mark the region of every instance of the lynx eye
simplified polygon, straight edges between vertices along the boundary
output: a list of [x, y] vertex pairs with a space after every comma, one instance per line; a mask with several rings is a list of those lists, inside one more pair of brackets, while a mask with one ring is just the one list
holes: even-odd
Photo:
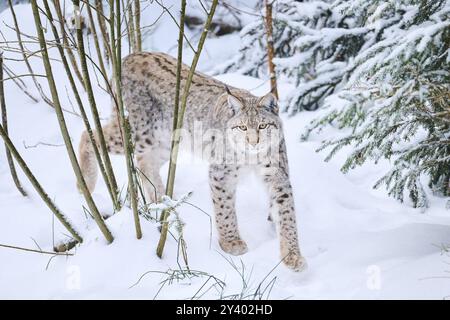
[[263, 124], [259, 124], [258, 128], [261, 129], [266, 129], [268, 125], [265, 123], [261, 123]]
[[239, 129], [243, 131], [246, 131], [247, 130], [247, 126], [245, 125], [242, 125], [238, 126]]

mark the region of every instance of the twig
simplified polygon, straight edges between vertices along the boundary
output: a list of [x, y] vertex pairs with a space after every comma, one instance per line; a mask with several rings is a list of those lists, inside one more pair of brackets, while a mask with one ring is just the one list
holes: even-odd
[[22, 53], [23, 58], [27, 68], [38, 91], [43, 100], [50, 106], [54, 108], [54, 106], [52, 102], [45, 94], [40, 84], [37, 80], [33, 70], [28, 60], [28, 58], [26, 54], [25, 55], [25, 50], [21, 36], [21, 34], [18, 23], [13, 4], [12, 5], [12, 0], [8, 0], [10, 8], [12, 14], [15, 27], [16, 34], [20, 50]]
[[[36, 98], [29, 92], [27, 87], [24, 81], [20, 78], [15, 78], [16, 75], [5, 65], [4, 66], [4, 70], [5, 70], [8, 77], [10, 77], [20, 90], [22, 90], [32, 101], [36, 103], [40, 101]], [[4, 60], [6, 60], [5, 57]]]
[[59, 210], [42, 187], [30, 170], [23, 159], [20, 155], [12, 142], [4, 130], [2, 125], [0, 125], [0, 135], [3, 139], [7, 148], [9, 149], [12, 155], [15, 159], [28, 178], [35, 189], [49, 208], [63, 225], [76, 240], [81, 243], [83, 240], [79, 234], [72, 226], [61, 211]]
[[73, 254], [69, 253], [62, 253], [45, 251], [32, 249], [8, 245], [0, 244], [0, 247], [25, 251], [30, 252], [45, 254], [53, 255], [55, 256], [59, 255], [64, 256], [73, 256]]
[[[155, 0], [156, 3], [166, 12], [167, 12], [173, 21], [177, 26], [180, 30], [182, 28], [175, 18], [168, 8], [161, 2], [157, 0]], [[192, 45], [189, 40], [183, 32], [183, 36], [185, 40], [186, 41], [193, 52], [196, 53], [196, 51]]]
[[54, 144], [43, 142], [37, 142], [36, 144], [32, 145], [28, 145], [24, 142], [26, 141], [22, 141], [23, 145], [25, 149], [35, 148], [41, 145], [45, 146], [56, 147], [61, 147], [65, 145], [63, 144]]

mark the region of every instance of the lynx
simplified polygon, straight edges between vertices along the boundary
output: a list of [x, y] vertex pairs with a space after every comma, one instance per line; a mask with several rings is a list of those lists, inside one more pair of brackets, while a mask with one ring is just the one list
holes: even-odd
[[[286, 148], [276, 99], [273, 94], [269, 93], [262, 97], [257, 97], [244, 90], [228, 87], [223, 83], [198, 71], [193, 78], [188, 98], [184, 124], [185, 131], [197, 140], [194, 133], [199, 125], [208, 131], [202, 137], [202, 153], [207, 155], [209, 162], [209, 180], [220, 247], [226, 252], [233, 255], [240, 255], [247, 252], [247, 245], [239, 234], [235, 205], [236, 187], [240, 172], [251, 169], [260, 174], [268, 188], [270, 199], [270, 208], [269, 219], [274, 222], [279, 236], [281, 257], [286, 266], [296, 271], [302, 271], [306, 266], [306, 260], [301, 256], [299, 248], [293, 194], [289, 178]], [[121, 81], [123, 98], [128, 114], [134, 145], [134, 149], [137, 165], [145, 186], [147, 200], [156, 201], [165, 191], [159, 172], [161, 166], [169, 159], [173, 124], [177, 60], [163, 53], [138, 53], [130, 55], [123, 60], [122, 77]], [[88, 133], [83, 132], [79, 148], [80, 165], [90, 192], [94, 190], [97, 178], [97, 165]], [[103, 129], [109, 152], [115, 154], [123, 153], [122, 137], [117, 114], [114, 110], [111, 119]], [[183, 64], [181, 75], [181, 88], [185, 84], [189, 68]]]

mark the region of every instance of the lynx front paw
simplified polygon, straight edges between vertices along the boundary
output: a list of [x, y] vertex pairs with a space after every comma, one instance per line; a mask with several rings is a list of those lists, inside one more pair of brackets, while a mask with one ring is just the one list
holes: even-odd
[[237, 239], [233, 240], [220, 240], [219, 243], [222, 250], [230, 254], [235, 255], [241, 255], [247, 252], [248, 250], [246, 243], [243, 240]]
[[284, 264], [289, 268], [296, 272], [300, 272], [305, 270], [307, 267], [307, 263], [305, 258], [298, 253], [291, 253], [284, 257], [283, 260]]

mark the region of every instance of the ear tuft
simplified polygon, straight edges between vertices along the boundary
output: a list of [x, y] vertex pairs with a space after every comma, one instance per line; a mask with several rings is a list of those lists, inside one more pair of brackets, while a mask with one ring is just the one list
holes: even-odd
[[276, 97], [271, 93], [269, 93], [264, 96], [260, 98], [258, 105], [261, 107], [265, 108], [277, 114], [278, 112], [278, 105]]

